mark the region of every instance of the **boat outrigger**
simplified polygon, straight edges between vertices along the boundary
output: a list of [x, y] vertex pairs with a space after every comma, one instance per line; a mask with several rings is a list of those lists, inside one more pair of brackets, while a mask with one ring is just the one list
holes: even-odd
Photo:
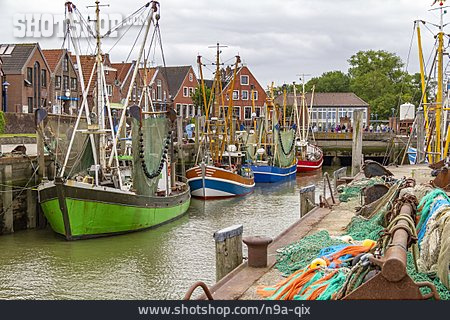
[[[167, 110], [151, 111], [138, 105], [128, 106], [143, 54], [150, 28], [159, 28], [159, 2], [152, 1], [144, 5], [140, 10], [143, 14], [148, 14], [141, 46], [116, 132], [108, 97], [105, 77], [104, 56], [101, 49], [100, 21], [99, 16], [100, 8], [99, 1], [96, 1], [97, 26], [96, 31], [96, 59], [87, 86], [85, 88], [79, 54], [81, 49], [71, 36], [76, 8], [70, 1], [66, 3], [69, 25], [66, 33], [73, 43], [83, 95], [82, 104], [77, 116], [74, 128], [66, 131], [66, 140], [70, 141], [66, 150], [52, 149], [47, 130], [52, 121], [44, 109], [37, 109], [36, 118], [39, 135], [49, 151], [60, 152], [64, 162], [60, 163], [55, 160], [58, 170], [54, 180], [41, 183], [39, 187], [39, 201], [45, 215], [54, 231], [69, 240], [97, 237], [131, 232], [154, 227], [178, 218], [186, 212], [190, 203], [189, 185], [175, 178], [175, 170], [172, 141], [174, 114], [173, 107]], [[94, 82], [96, 87], [95, 93], [97, 98], [95, 108], [89, 107], [87, 96]], [[65, 133], [60, 133], [56, 139], [61, 140]], [[131, 139], [132, 147], [124, 147]], [[130, 116], [125, 127], [126, 113]], [[119, 135], [124, 138], [119, 141]]]
[[[288, 181], [295, 178], [297, 170], [294, 145], [295, 141], [295, 130], [286, 123], [286, 106], [283, 106], [283, 114], [274, 105], [273, 83], [269, 90], [270, 94], [267, 99], [266, 104], [260, 117], [253, 122], [253, 128], [248, 135], [247, 142], [247, 153], [250, 163], [249, 167], [252, 169], [255, 179], [255, 183], [274, 183]], [[254, 107], [254, 102], [252, 98], [252, 104]], [[281, 115], [281, 122], [278, 121]], [[269, 117], [272, 113], [272, 118]]]
[[[223, 104], [221, 73], [220, 72], [220, 47], [217, 43], [216, 71], [209, 100], [207, 102], [205, 83], [203, 77], [201, 57], [198, 57], [198, 61], [201, 79], [201, 85], [204, 105], [205, 109], [206, 129], [201, 138], [201, 148], [199, 148], [195, 165], [186, 171], [186, 175], [191, 191], [193, 197], [204, 199], [216, 199], [240, 196], [246, 195], [253, 192], [255, 184], [253, 173], [250, 168], [244, 166], [245, 162], [245, 153], [241, 148], [240, 144], [235, 144], [232, 122], [233, 110], [232, 99], [229, 99], [229, 104], [227, 110]], [[229, 93], [233, 92], [237, 69], [241, 58], [237, 56]], [[202, 148], [204, 152], [203, 157], [198, 156]], [[221, 97], [222, 105], [218, 102]]]
[[[309, 123], [310, 117], [307, 105], [305, 91], [305, 85], [303, 81], [302, 88], [304, 89], [302, 90], [300, 111], [297, 103], [296, 86], [294, 81], [293, 89], [294, 91], [294, 109], [297, 126], [296, 138], [295, 147], [296, 145], [297, 168], [297, 172], [307, 172], [319, 170], [322, 168], [323, 162], [323, 151], [318, 146], [311, 143], [308, 139], [309, 133], [311, 130]], [[313, 105], [314, 92], [314, 88], [311, 100], [311, 109]], [[313, 131], [311, 135], [314, 135]]]

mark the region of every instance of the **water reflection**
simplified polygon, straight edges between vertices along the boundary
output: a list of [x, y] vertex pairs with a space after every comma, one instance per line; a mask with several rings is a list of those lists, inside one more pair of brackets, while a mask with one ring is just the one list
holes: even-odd
[[282, 184], [257, 186], [253, 194], [240, 198], [204, 202], [194, 199], [189, 210], [189, 214], [174, 222], [153, 230], [109, 238], [67, 242], [58, 237], [49, 229], [36, 231], [32, 230], [0, 237], [0, 299], [180, 299], [193, 282], [201, 280], [210, 285], [215, 282], [215, 265], [213, 233], [218, 230], [234, 224], [243, 224], [245, 236], [259, 234], [275, 237], [299, 217], [299, 199], [298, 190], [305, 185], [315, 184], [317, 188], [316, 197], [323, 187], [322, 174], [299, 175], [295, 180]]

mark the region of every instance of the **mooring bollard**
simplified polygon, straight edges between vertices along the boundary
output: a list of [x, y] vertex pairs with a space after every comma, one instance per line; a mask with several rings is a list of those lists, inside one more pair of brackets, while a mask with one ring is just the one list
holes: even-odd
[[315, 207], [315, 187], [314, 185], [310, 185], [308, 186], [300, 189], [300, 217], [304, 216]]
[[12, 181], [12, 165], [4, 165], [0, 172], [2, 176], [0, 180], [3, 184], [2, 191], [2, 210], [3, 216], [0, 215], [0, 219], [3, 219], [0, 222], [0, 226], [2, 226], [2, 230], [0, 230], [0, 234], [2, 233], [6, 234], [14, 232], [14, 226], [13, 209], [12, 205], [13, 201], [13, 194], [11, 185]]
[[243, 225], [234, 225], [227, 228], [215, 232], [213, 236], [215, 240], [216, 256], [216, 281], [218, 281], [242, 263], [243, 259], [242, 245], [242, 241]]
[[261, 236], [251, 236], [243, 238], [243, 242], [247, 245], [248, 249], [248, 266], [256, 268], [263, 268], [267, 266], [267, 248], [269, 244], [273, 241], [272, 238]]

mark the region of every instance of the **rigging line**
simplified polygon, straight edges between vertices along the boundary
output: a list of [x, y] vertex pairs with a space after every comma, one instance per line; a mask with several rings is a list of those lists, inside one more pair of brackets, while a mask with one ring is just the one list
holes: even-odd
[[[144, 11], [145, 13], [145, 8], [149, 7], [148, 6], [147, 4], [138, 9], [133, 13], [128, 16], [120, 22], [120, 23], [113, 27], [105, 33], [102, 37], [103, 38], [107, 37], [108, 36], [113, 32], [117, 30], [122, 27], [125, 23], [136, 15], [143, 15]], [[133, 25], [131, 22], [130, 25]], [[140, 12], [141, 11], [143, 12]]]
[[[147, 55], [145, 59], [145, 61], [148, 61], [151, 51], [151, 47], [153, 46], [153, 42], [155, 41], [156, 30], [156, 26], [153, 31], [153, 32], [149, 46], [149, 49]], [[156, 46], [155, 47], [156, 49]]]
[[131, 23], [127, 30], [123, 33], [122, 34], [113, 45], [109, 50], [108, 53], [109, 54], [123, 38], [130, 30], [133, 25]]
[[[398, 98], [397, 108], [398, 110], [401, 103], [405, 82], [406, 75], [410, 75], [408, 73], [408, 69], [409, 65], [411, 52], [413, 44], [415, 33], [415, 31], [416, 29], [414, 25], [413, 31], [410, 42], [410, 44], [407, 56], [407, 61], [405, 67], [403, 78], [402, 85], [401, 84], [400, 94]], [[396, 111], [399, 112], [399, 111], [400, 110]]]
[[[159, 25], [159, 21], [157, 21], [155, 25], [155, 31], [157, 28], [157, 38], [158, 36], [161, 52], [162, 60], [164, 68], [164, 71], [166, 79], [168, 79], [168, 76], [166, 64], [164, 52], [162, 43], [162, 39]], [[171, 93], [169, 81], [167, 81], [167, 86], [169, 94]], [[176, 97], [171, 97], [174, 98]], [[172, 102], [171, 100], [170, 103]], [[172, 107], [173, 109], [173, 106]]]
[[[86, 30], [90, 33], [93, 38], [97, 37], [96, 36], [94, 32], [87, 21], [85, 19], [81, 13], [77, 8], [75, 8], [75, 12], [77, 13], [81, 23], [84, 23], [85, 27], [86, 25]], [[82, 29], [83, 31], [83, 28]]]
[[[145, 24], [144, 23], [141, 27], [139, 32], [135, 40], [127, 57], [125, 61], [126, 62], [128, 62], [129, 58], [130, 58], [133, 51], [137, 43], [137, 41], [138, 41], [145, 26]], [[151, 14], [152, 11], [151, 10], [149, 14]], [[138, 64], [136, 67], [139, 68]]]

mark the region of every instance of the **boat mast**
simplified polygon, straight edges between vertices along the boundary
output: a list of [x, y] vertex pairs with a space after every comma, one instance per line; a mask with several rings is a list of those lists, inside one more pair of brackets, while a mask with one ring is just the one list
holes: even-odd
[[101, 168], [104, 170], [106, 167], [106, 145], [105, 122], [105, 105], [104, 101], [103, 80], [102, 72], [103, 68], [103, 60], [101, 46], [100, 23], [100, 1], [98, 0], [95, 2], [96, 14], [96, 38], [97, 52], [96, 56], [97, 70], [97, 107], [98, 123], [100, 135], [99, 144], [99, 157]]
[[[126, 112], [125, 112], [128, 107], [130, 99], [133, 89], [133, 85], [136, 81], [136, 78], [139, 70], [139, 66], [141, 62], [143, 54], [146, 44], [149, 32], [153, 19], [154, 13], [156, 15], [156, 19], [159, 20], [159, 14], [156, 14], [158, 12], [159, 2], [155, 1], [152, 1], [146, 4], [147, 7], [151, 5], [151, 8], [146, 21], [146, 27], [145, 32], [143, 36], [143, 40], [133, 72], [126, 98], [124, 104], [122, 113], [119, 122], [118, 128], [118, 132], [113, 140], [113, 144], [114, 148], [117, 144], [117, 141], [119, 136], [119, 132], [121, 131], [124, 124]], [[108, 165], [111, 166], [114, 157], [110, 157]], [[123, 128], [125, 130], [127, 128]]]
[[440, 21], [438, 37], [438, 83], [435, 112], [436, 116], [436, 141], [435, 150], [437, 157], [437, 161], [435, 158], [435, 162], [442, 160], [441, 145], [442, 144], [441, 137], [441, 120], [443, 97], [443, 40], [444, 34], [443, 30], [444, 26], [443, 22], [444, 8], [442, 7], [443, 3], [441, 1], [440, 14]]
[[[426, 132], [425, 136], [428, 137], [429, 135], [429, 125], [428, 110], [428, 106], [426, 90], [426, 86], [425, 73], [423, 53], [421, 37], [420, 21], [414, 21], [417, 27], [418, 49], [420, 69], [421, 80], [422, 96], [422, 102], [424, 113], [425, 126]], [[431, 145], [427, 144], [428, 161], [431, 163], [432, 162], [431, 149]], [[423, 124], [418, 124], [421, 125]]]

